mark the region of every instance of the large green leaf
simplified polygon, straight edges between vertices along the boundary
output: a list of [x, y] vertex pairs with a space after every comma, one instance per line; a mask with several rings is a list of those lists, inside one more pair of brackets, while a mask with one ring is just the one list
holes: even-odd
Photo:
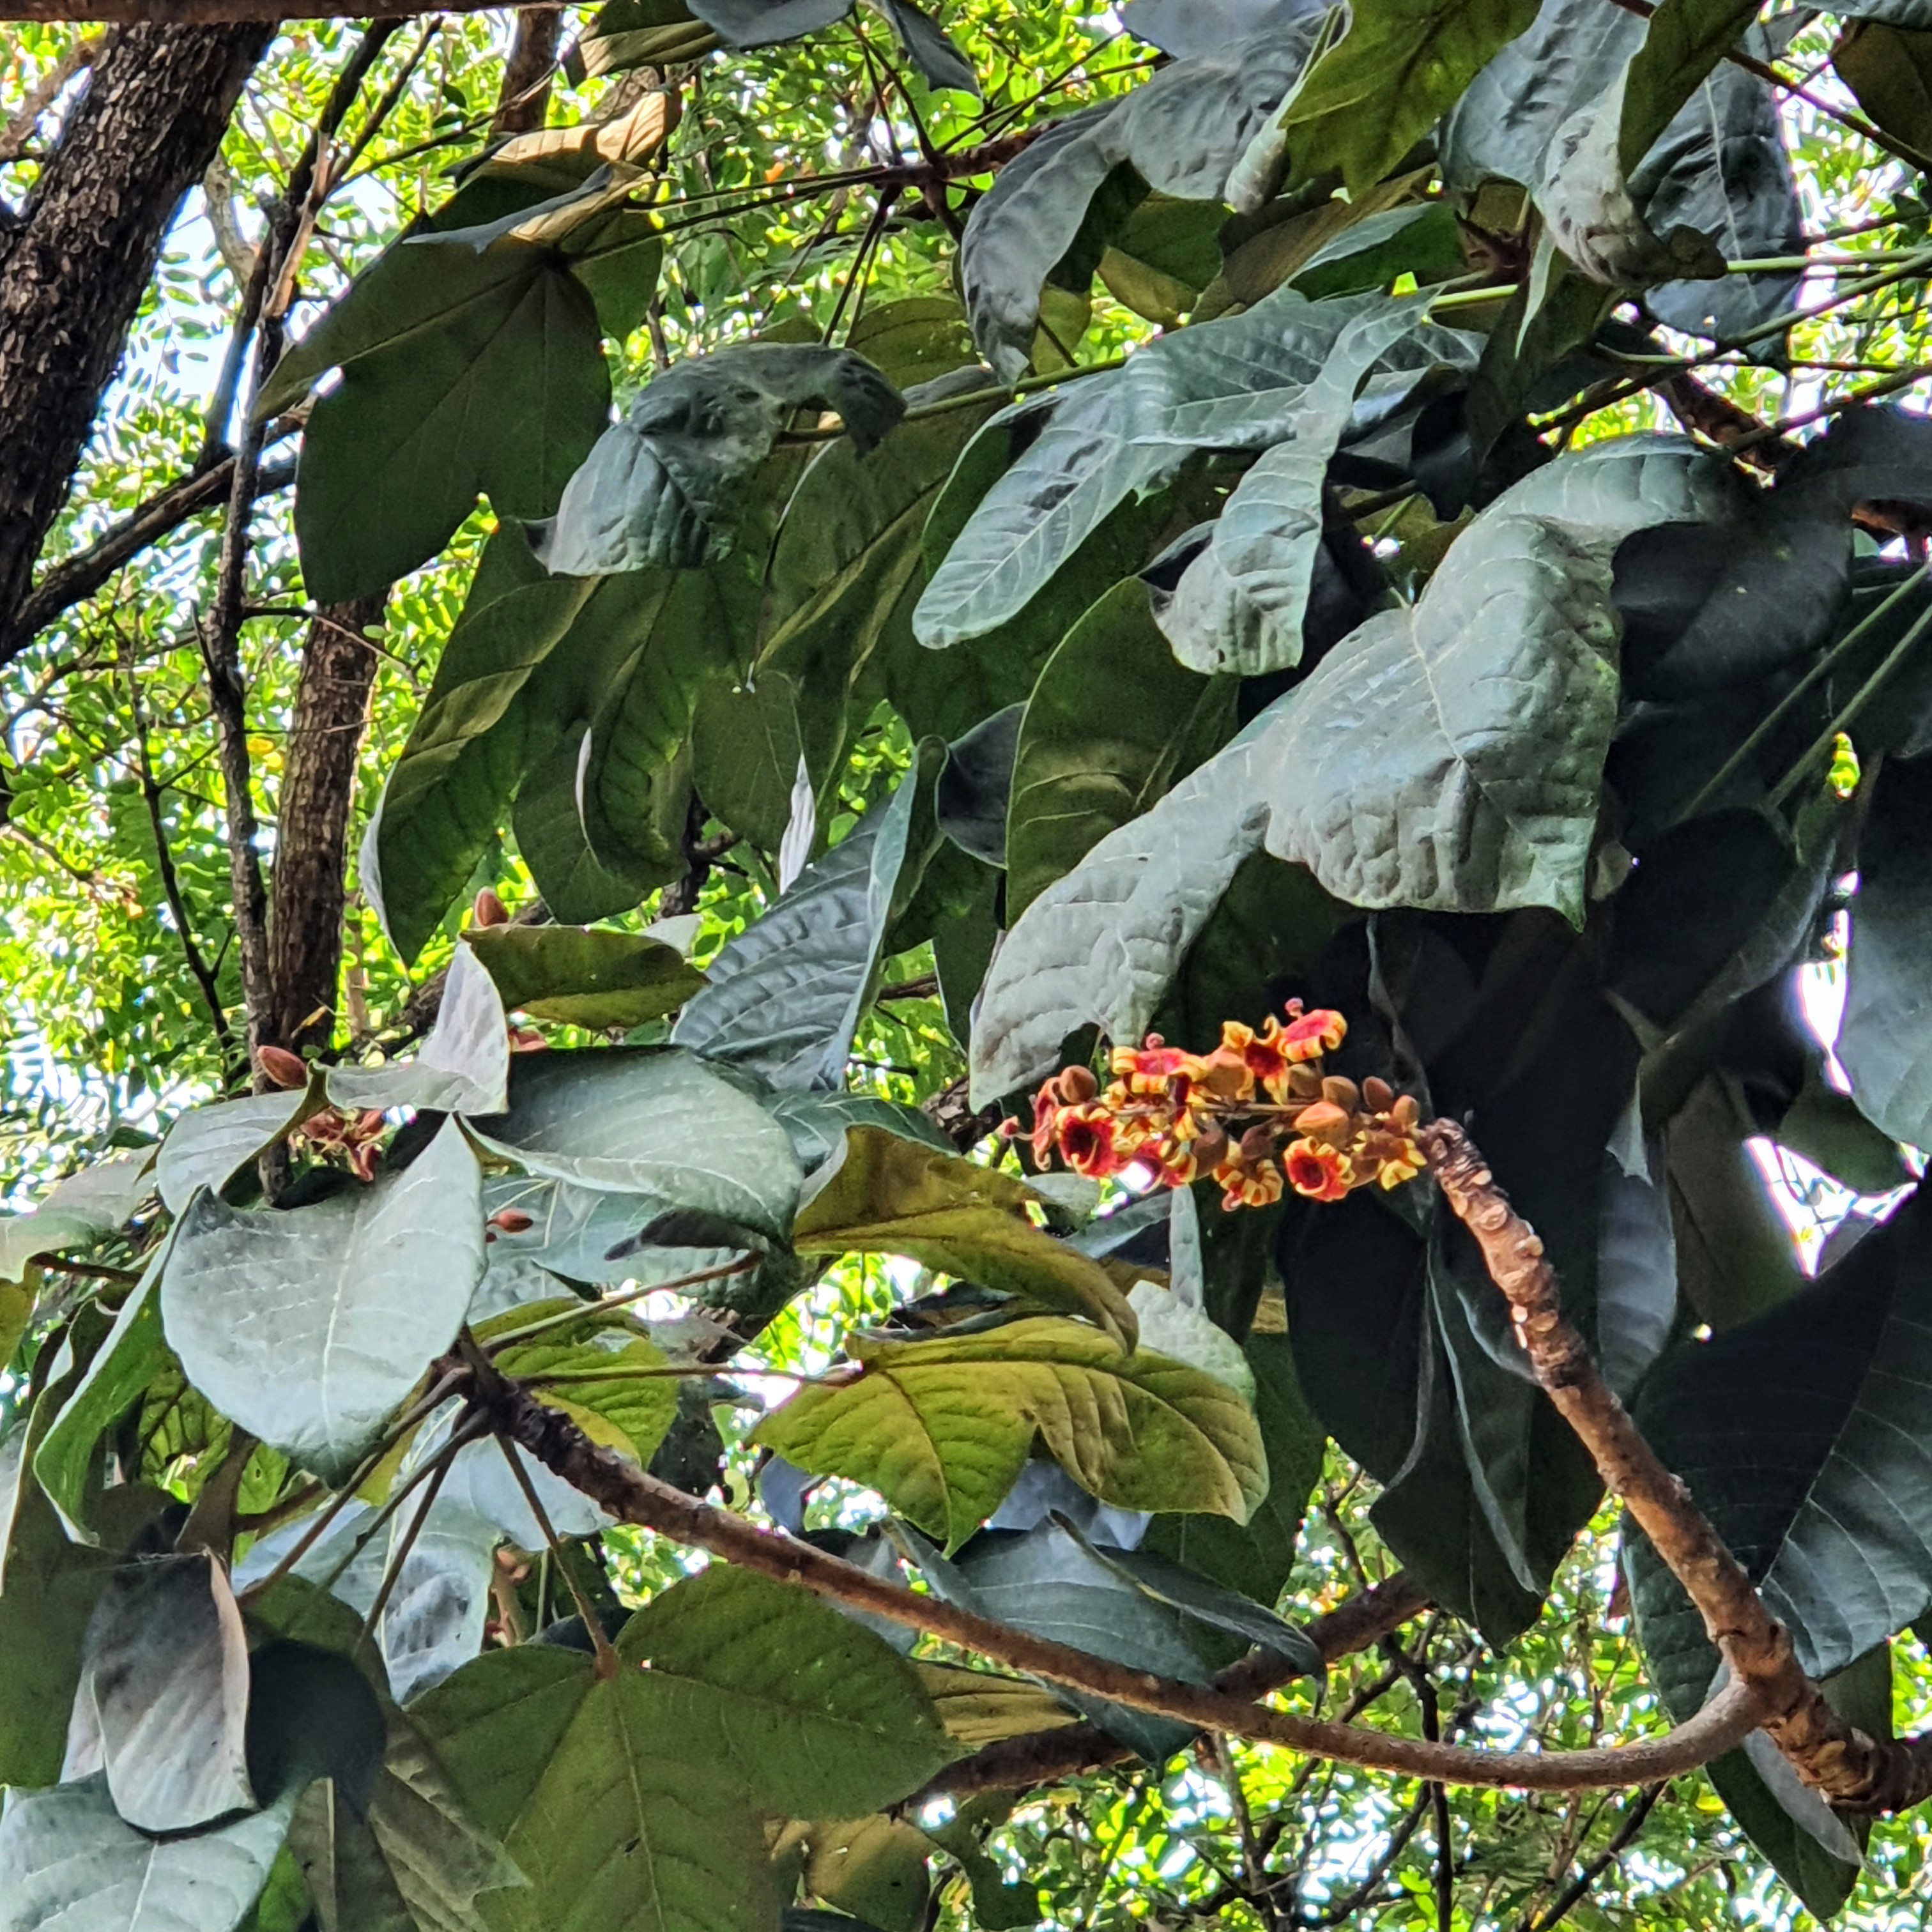
[[486, 968], [506, 1007], [541, 1018], [595, 1029], [634, 1027], [674, 1010], [704, 985], [704, 977], [674, 947], [641, 934], [565, 926], [506, 927], [475, 929], [467, 935], [468, 946]]
[[512, 1062], [510, 1111], [477, 1138], [532, 1174], [608, 1192], [650, 1196], [669, 1207], [698, 1210], [778, 1238], [788, 1232], [801, 1176], [785, 1132], [754, 1101], [682, 1051], [643, 1048], [518, 1055]]
[[[0, 1216], [0, 1285], [22, 1282], [27, 1267], [35, 1256], [87, 1249], [122, 1226], [154, 1187], [152, 1155], [128, 1154], [88, 1166], [44, 1192], [27, 1214]], [[11, 1342], [0, 1348], [0, 1362], [11, 1355]], [[0, 1315], [0, 1340], [5, 1340], [6, 1328], [4, 1315]]]
[[170, 1129], [156, 1156], [155, 1180], [164, 1204], [171, 1214], [181, 1215], [198, 1188], [218, 1192], [324, 1103], [318, 1082], [306, 1090], [273, 1091], [235, 1100], [209, 1103], [183, 1113]]
[[1928, 1481], [1926, 1420], [1932, 1405], [1932, 1211], [1915, 1199], [1801, 1294], [1704, 1344], [1684, 1346], [1652, 1371], [1638, 1408], [1638, 1420], [1668, 1466], [1678, 1472], [1791, 1634], [1803, 1667], [1814, 1677], [1835, 1672], [1924, 1614], [1932, 1601], [1932, 1481]]
[[1143, 814], [1103, 838], [1074, 871], [1041, 894], [1016, 920], [987, 976], [972, 1046], [974, 1093], [983, 1104], [1054, 1070], [1063, 1040], [1089, 1023], [1118, 1041], [1141, 1035], [1179, 963], [1245, 859], [1261, 849], [1306, 866], [1328, 892], [1349, 904], [1478, 912], [1546, 904], [1580, 922], [1604, 758], [1618, 709], [1609, 557], [1622, 537], [1654, 523], [1706, 518], [1733, 501], [1728, 479], [1687, 442], [1640, 436], [1595, 446], [1540, 471], [1504, 495], [1464, 532], [1415, 605], [1372, 616], [1238, 737]]
[[760, 1813], [773, 1810], [810, 1816], [828, 1805], [850, 1814], [874, 1810], [914, 1789], [953, 1752], [910, 1668], [869, 1632], [787, 1587], [720, 1568], [665, 1592], [630, 1622], [620, 1641], [627, 1670], [599, 1682], [589, 1658], [532, 1646], [480, 1658], [422, 1700], [412, 1711], [482, 1823], [500, 1834], [531, 1886], [491, 1902], [500, 1924], [565, 1932], [759, 1932], [774, 1915]]
[[848, 434], [862, 452], [874, 446], [904, 412], [904, 399], [871, 364], [850, 351], [755, 342], [681, 362], [645, 386], [622, 423], [607, 430], [564, 489], [555, 518], [541, 533], [538, 554], [553, 574], [589, 577], [648, 568], [695, 568], [730, 547], [726, 523], [739, 490], [768, 454], [790, 411], [811, 403], [838, 410]]
[[[1284, 288], [1242, 314], [1161, 337], [1136, 352], [1122, 369], [1089, 377], [1060, 395], [1036, 436], [978, 501], [921, 596], [913, 622], [920, 641], [936, 648], [977, 636], [1016, 616], [1118, 506], [1170, 478], [1195, 449], [1263, 450], [1297, 434], [1312, 386], [1351, 326], [1395, 313], [1409, 316], [1412, 334], [1426, 328], [1421, 309], [1375, 294], [1316, 304]], [[1024, 403], [991, 422], [974, 448], [995, 455], [1004, 425], [1036, 423], [1043, 412], [1037, 403]], [[935, 530], [949, 510], [944, 496], [933, 512]]]
[[1536, 16], [1538, 0], [1364, 0], [1350, 10], [1347, 32], [1312, 64], [1281, 117], [1295, 176], [1304, 180], [1337, 170], [1351, 197], [1359, 197], [1394, 169], [1500, 48], [1528, 28]]
[[1204, 1514], [1161, 1516], [1154, 1520], [1143, 1546], [1267, 1606], [1275, 1604], [1293, 1568], [1303, 1516], [1320, 1474], [1327, 1438], [1298, 1385], [1288, 1338], [1283, 1334], [1251, 1334], [1244, 1351], [1256, 1383], [1256, 1414], [1270, 1470], [1268, 1492], [1245, 1524]]
[[1880, 772], [1858, 855], [1859, 890], [1853, 902], [1845, 1009], [1837, 1048], [1861, 1111], [1892, 1139], [1918, 1147], [1932, 1145], [1932, 988], [1927, 984], [1927, 945], [1932, 935], [1932, 863], [1928, 863], [1927, 827], [1932, 808], [1932, 759], [1889, 762]]
[[1006, 909], [1010, 923], [1046, 888], [1070, 872], [1101, 837], [1140, 814], [1232, 732], [1234, 688], [1232, 680], [1210, 681], [1179, 665], [1152, 618], [1146, 586], [1132, 578], [1116, 586], [1074, 626], [1048, 661], [1028, 703], [1016, 754], [1007, 820]]
[[817, 1094], [791, 1090], [776, 1094], [766, 1102], [768, 1112], [785, 1126], [800, 1162], [809, 1172], [843, 1150], [847, 1128], [855, 1126], [873, 1126], [948, 1154], [956, 1150], [930, 1116], [919, 1108], [868, 1094], [847, 1091]]
[[454, 1120], [405, 1171], [300, 1210], [242, 1213], [203, 1192], [189, 1204], [163, 1271], [160, 1298], [166, 1336], [194, 1385], [232, 1420], [332, 1482], [347, 1478], [428, 1365], [452, 1340], [485, 1264], [480, 1170]]
[[1316, 19], [1306, 14], [1162, 69], [1121, 100], [1054, 125], [1000, 172], [991, 190], [976, 204], [961, 244], [962, 276], [976, 341], [1002, 378], [1016, 380], [1028, 367], [1039, 320], [1041, 290], [1049, 278], [1083, 293], [1118, 222], [1091, 220], [1093, 205], [1121, 179], [1128, 191], [1112, 197], [1128, 207], [1150, 188], [1172, 197], [1254, 208], [1270, 194], [1280, 173], [1281, 143], [1271, 124], [1275, 112], [1295, 82], [1316, 37]]
[[421, 259], [414, 274], [448, 292], [473, 279], [476, 292], [392, 346], [359, 356], [344, 366], [339, 384], [315, 402], [305, 430], [298, 478], [296, 524], [309, 593], [325, 603], [370, 595], [435, 555], [486, 494], [500, 514], [529, 518], [549, 514], [607, 420], [610, 393], [598, 319], [589, 293], [548, 251], [517, 247], [479, 254], [460, 243], [409, 242], [392, 252]]
[[152, 1558], [112, 1574], [91, 1620], [63, 1778], [66, 1782], [102, 1772], [118, 1816], [142, 1831], [157, 1834], [191, 1830], [256, 1803], [243, 1747], [251, 1676], [246, 1636], [224, 1567], [205, 1551]]
[[338, 1108], [408, 1108], [482, 1116], [500, 1112], [506, 1103], [510, 1054], [505, 1006], [489, 973], [468, 946], [459, 946], [448, 968], [435, 1022], [418, 1053], [410, 1060], [374, 1067], [348, 1065], [329, 1068], [324, 1076], [328, 1098]]
[[692, 999], [672, 1030], [671, 1040], [716, 1061], [748, 1069], [779, 1088], [832, 1089], [842, 1085], [847, 1054], [871, 993], [904, 858], [920, 775], [917, 760], [889, 800], [874, 808], [839, 844], [808, 866], [788, 891], [724, 947], [708, 968], [709, 984]]
[[822, 1174], [791, 1231], [794, 1246], [804, 1254], [897, 1253], [993, 1290], [1084, 1314], [1123, 1345], [1131, 1346], [1137, 1328], [1125, 1297], [1107, 1268], [1036, 1226], [1030, 1214], [1044, 1211], [1044, 1198], [1014, 1177], [878, 1126], [859, 1124], [846, 1132], [842, 1160]]
[[1099, 1333], [1057, 1318], [1030, 1318], [984, 1334], [905, 1343], [851, 1341], [862, 1372], [843, 1384], [807, 1387], [759, 1424], [756, 1438], [814, 1474], [841, 1474], [878, 1490], [901, 1514], [954, 1548], [992, 1512], [1023, 1468], [1036, 1438], [1089, 1492], [1124, 1508], [1204, 1511], [1246, 1521], [1267, 1490], [1265, 1456], [1252, 1414], [1239, 1394], [1196, 1370], [1144, 1351], [1130, 1356]]
[[44, 1791], [11, 1792], [0, 1822], [0, 1932], [42, 1932], [56, 1924], [73, 1932], [232, 1932], [265, 1884], [287, 1830], [292, 1797], [212, 1832], [167, 1839], [150, 1838], [118, 1817], [101, 1775]]

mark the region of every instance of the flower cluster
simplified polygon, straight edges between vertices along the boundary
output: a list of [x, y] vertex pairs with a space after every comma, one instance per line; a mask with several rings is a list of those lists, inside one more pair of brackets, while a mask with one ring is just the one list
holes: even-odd
[[1371, 1183], [1390, 1189], [1415, 1177], [1425, 1163], [1416, 1136], [1417, 1103], [1373, 1077], [1360, 1084], [1323, 1072], [1322, 1057], [1340, 1046], [1347, 1028], [1342, 1015], [1324, 1009], [1305, 1012], [1298, 1000], [1257, 1030], [1236, 1021], [1223, 1023], [1220, 1044], [1204, 1056], [1175, 1048], [1151, 1034], [1141, 1047], [1114, 1048], [1106, 1089], [1087, 1066], [1069, 1066], [1047, 1082], [1035, 1096], [1030, 1142], [1036, 1163], [1044, 1169], [1056, 1156], [1077, 1172], [1099, 1179], [1140, 1168], [1159, 1184], [1176, 1187], [1211, 1174], [1228, 1208], [1269, 1204], [1288, 1191], [1328, 1202]]

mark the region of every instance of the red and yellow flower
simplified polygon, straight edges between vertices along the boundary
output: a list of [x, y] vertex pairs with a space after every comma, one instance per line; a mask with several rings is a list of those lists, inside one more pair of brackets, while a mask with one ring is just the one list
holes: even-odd
[[1062, 1157], [1070, 1168], [1090, 1178], [1106, 1178], [1118, 1174], [1130, 1164], [1132, 1155], [1121, 1144], [1119, 1120], [1102, 1105], [1090, 1102], [1079, 1106], [1060, 1107], [1055, 1113], [1053, 1138]]
[[1280, 1040], [1287, 1060], [1295, 1063], [1312, 1060], [1340, 1048], [1346, 1037], [1348, 1026], [1342, 1015], [1330, 1010], [1316, 1009], [1304, 1012], [1299, 1000], [1287, 1003], [1288, 1024], [1281, 1029]]
[[1320, 1202], [1332, 1202], [1344, 1198], [1354, 1182], [1351, 1158], [1338, 1148], [1304, 1137], [1289, 1145], [1282, 1159], [1287, 1184], [1299, 1195]]

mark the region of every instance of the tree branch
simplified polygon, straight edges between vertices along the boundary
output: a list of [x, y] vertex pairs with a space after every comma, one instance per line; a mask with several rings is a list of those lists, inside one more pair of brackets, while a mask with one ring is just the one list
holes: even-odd
[[1388, 1772], [1488, 1788], [1566, 1790], [1648, 1783], [1697, 1768], [1738, 1744], [1762, 1719], [1765, 1708], [1758, 1687], [1741, 1678], [1726, 1686], [1690, 1722], [1659, 1737], [1621, 1747], [1570, 1752], [1494, 1752], [1400, 1736], [1298, 1716], [1250, 1703], [1218, 1689], [1164, 1679], [999, 1624], [894, 1584], [802, 1542], [779, 1534], [658, 1482], [626, 1458], [593, 1443], [560, 1411], [548, 1407], [512, 1383], [489, 1390], [473, 1384], [470, 1401], [488, 1422], [615, 1517], [850, 1608], [932, 1634], [1029, 1676], [1186, 1724]]
[[[224, 502], [232, 490], [233, 458], [228, 455], [208, 467], [190, 472], [166, 486], [91, 545], [50, 566], [21, 604], [10, 629], [0, 640], [0, 665], [10, 661], [53, 619], [98, 590], [129, 560], [200, 512]], [[291, 460], [258, 469], [254, 491], [255, 500], [286, 488], [295, 480], [296, 464]]]
[[[918, 1797], [962, 1797], [985, 1790], [1026, 1788], [1089, 1772], [1130, 1760], [1136, 1754], [1096, 1724], [1082, 1723], [1000, 1740], [942, 1770]], [[1310, 1622], [1305, 1630], [1328, 1664], [1367, 1648], [1426, 1606], [1426, 1594], [1411, 1574], [1400, 1571], [1386, 1582], [1359, 1592], [1335, 1610]], [[1258, 1650], [1216, 1676], [1216, 1688], [1228, 1696], [1252, 1702], [1291, 1680], [1294, 1667], [1276, 1652]]]
[[413, 0], [9, 0], [9, 19], [40, 22], [96, 22], [112, 24], [147, 23], [202, 26], [230, 23], [272, 24], [304, 20], [398, 20], [424, 14], [463, 14], [489, 10], [500, 0], [438, 0], [433, 6]]
[[1510, 1303], [1515, 1331], [1540, 1384], [1592, 1456], [1606, 1487], [1619, 1498], [1700, 1613], [1707, 1635], [1729, 1665], [1732, 1683], [1750, 1687], [1768, 1734], [1804, 1779], [1840, 1807], [1864, 1812], [1901, 1810], [1932, 1796], [1932, 1737], [1880, 1742], [1858, 1730], [1832, 1708], [1798, 1664], [1789, 1634], [1772, 1616], [1742, 1565], [1696, 1506], [1684, 1484], [1664, 1467], [1606, 1382], [1580, 1334], [1562, 1314], [1556, 1280], [1539, 1237], [1515, 1211], [1464, 1132], [1452, 1123], [1438, 1120], [1420, 1131], [1427, 1162], [1451, 1209], [1474, 1235], [1492, 1279]]

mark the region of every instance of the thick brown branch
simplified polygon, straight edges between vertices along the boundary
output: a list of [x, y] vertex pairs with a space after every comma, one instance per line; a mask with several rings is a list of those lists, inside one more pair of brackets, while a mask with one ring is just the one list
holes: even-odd
[[419, 4], [419, 0], [354, 0], [354, 4], [342, 4], [342, 0], [8, 0], [10, 20], [39, 22], [98, 22], [115, 24], [150, 22], [202, 26], [227, 23], [274, 23], [291, 20], [335, 19], [399, 19], [424, 13], [460, 14], [483, 10], [499, 4], [499, 0], [440, 0], [434, 6]]
[[[1000, 1740], [948, 1767], [937, 1775], [919, 1797], [964, 1796], [984, 1790], [1024, 1788], [1089, 1772], [1130, 1760], [1135, 1754], [1096, 1724], [1082, 1723]], [[1388, 1581], [1358, 1594], [1305, 1628], [1327, 1664], [1366, 1648], [1426, 1606], [1426, 1597], [1418, 1582], [1400, 1571]], [[1294, 1667], [1276, 1652], [1258, 1650], [1216, 1676], [1216, 1688], [1226, 1695], [1252, 1702], [1290, 1680]]]
[[772, 1532], [657, 1481], [626, 1459], [594, 1444], [563, 1414], [508, 1383], [471, 1397], [493, 1426], [614, 1516], [828, 1600], [937, 1636], [1018, 1671], [1136, 1708], [1212, 1730], [1389, 1772], [1488, 1788], [1570, 1790], [1652, 1782], [1695, 1768], [1736, 1745], [1760, 1721], [1764, 1708], [1754, 1687], [1740, 1680], [1727, 1687], [1689, 1723], [1659, 1738], [1621, 1747], [1565, 1753], [1493, 1752], [1396, 1736], [1291, 1714], [1244, 1701], [1216, 1688], [1182, 1683], [1109, 1662], [907, 1590], [801, 1541]]
[[1465, 1133], [1452, 1123], [1437, 1120], [1421, 1131], [1428, 1163], [1450, 1206], [1475, 1238], [1492, 1279], [1510, 1304], [1516, 1333], [1540, 1385], [1593, 1456], [1606, 1487], [1619, 1498], [1702, 1616], [1707, 1634], [1729, 1664], [1733, 1682], [1750, 1686], [1766, 1713], [1762, 1727], [1804, 1778], [1838, 1804], [1864, 1811], [1905, 1809], [1932, 1795], [1932, 1738], [1879, 1741], [1857, 1730], [1832, 1708], [1798, 1664], [1788, 1632], [1772, 1616], [1746, 1573], [1677, 1477], [1666, 1468], [1604, 1379], [1581, 1335], [1562, 1314], [1557, 1282], [1540, 1238], [1514, 1210]]
[[550, 77], [556, 64], [560, 25], [559, 12], [554, 7], [532, 6], [518, 9], [514, 35], [500, 88], [499, 104], [490, 125], [493, 136], [503, 136], [538, 130], [544, 124], [550, 92]]
[[[0, 664], [9, 661], [56, 617], [102, 586], [124, 563], [196, 515], [225, 502], [232, 487], [233, 459], [226, 457], [209, 467], [184, 476], [161, 490], [92, 544], [48, 568], [20, 606], [10, 632], [0, 645]], [[287, 488], [294, 480], [296, 465], [292, 460], [259, 467], [254, 484], [254, 500]]]
[[386, 599], [378, 596], [326, 608], [311, 622], [304, 648], [279, 796], [268, 945], [270, 1008], [265, 1032], [267, 1040], [298, 1054], [329, 1043], [333, 1031], [342, 955], [347, 833], [354, 800], [358, 758], [368, 720], [379, 653], [362, 632], [381, 622]]
[[35, 186], [18, 227], [0, 238], [0, 638], [18, 638], [14, 617], [26, 596], [32, 564], [66, 496], [102, 392], [120, 356], [124, 332], [148, 285], [161, 240], [188, 185], [198, 180], [215, 151], [240, 88], [268, 38], [266, 26], [251, 24], [207, 29], [172, 24], [136, 27], [110, 37], [94, 57], [86, 88]]

